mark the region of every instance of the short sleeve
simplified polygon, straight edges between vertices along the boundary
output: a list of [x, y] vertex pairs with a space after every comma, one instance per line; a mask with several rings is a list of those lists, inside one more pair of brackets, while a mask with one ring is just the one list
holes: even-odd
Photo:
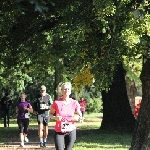
[[78, 101], [76, 101], [76, 104], [75, 111], [78, 111], [76, 112], [80, 111], [80, 107], [81, 109], [80, 105]]
[[49, 105], [52, 105], [53, 101], [50, 95], [49, 96]]
[[31, 108], [32, 106], [29, 102], [28, 104], [28, 108]]
[[55, 111], [57, 108], [57, 106], [55, 100], [54, 102], [51, 106], [51, 109], [52, 107]]

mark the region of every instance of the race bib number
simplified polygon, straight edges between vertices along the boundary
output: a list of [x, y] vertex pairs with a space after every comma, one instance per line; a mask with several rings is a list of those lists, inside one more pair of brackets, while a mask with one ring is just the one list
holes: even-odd
[[29, 113], [25, 113], [25, 118], [30, 118]]
[[40, 104], [40, 109], [45, 109], [46, 104]]
[[61, 122], [61, 131], [63, 132], [67, 132], [72, 131], [72, 123], [68, 122]]

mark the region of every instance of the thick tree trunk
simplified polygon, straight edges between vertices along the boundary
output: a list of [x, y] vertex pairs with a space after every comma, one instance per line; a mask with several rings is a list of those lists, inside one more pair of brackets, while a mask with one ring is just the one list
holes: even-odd
[[54, 99], [56, 99], [60, 96], [59, 93], [60, 90], [58, 86], [59, 86], [59, 84], [63, 82], [63, 66], [62, 59], [58, 59], [60, 60], [56, 63], [55, 71], [55, 75], [54, 86]]
[[135, 85], [135, 82], [134, 81], [130, 81], [130, 79], [126, 78], [126, 86], [128, 99], [131, 107], [132, 113], [134, 115], [135, 102], [135, 98], [137, 95], [137, 89]]
[[140, 111], [138, 116], [134, 132], [133, 136], [130, 150], [149, 150], [150, 148], [150, 135], [149, 137], [150, 129], [150, 104], [149, 100], [150, 98], [150, 59], [147, 59], [146, 63], [143, 66], [141, 75], [142, 87], [142, 99]]
[[109, 130], [127, 131], [128, 132], [133, 131], [135, 123], [135, 120], [133, 115], [131, 109], [127, 95], [126, 85], [125, 80], [125, 71], [123, 68], [122, 64], [116, 66], [116, 71], [114, 77], [114, 81], [110, 87], [110, 89], [108, 92], [104, 91], [102, 91], [103, 110], [103, 118], [102, 123], [100, 129]]

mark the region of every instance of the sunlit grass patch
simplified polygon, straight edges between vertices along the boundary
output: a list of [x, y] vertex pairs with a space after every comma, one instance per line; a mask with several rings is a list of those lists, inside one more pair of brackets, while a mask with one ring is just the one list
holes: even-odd
[[91, 118], [95, 119], [98, 118], [102, 118], [103, 117], [103, 113], [89, 113], [89, 114], [85, 112], [85, 118], [89, 118], [93, 119]]
[[77, 125], [77, 129], [81, 129], [85, 130], [90, 129], [99, 129], [101, 124], [101, 122], [84, 122], [83, 124], [81, 123], [76, 123]]
[[105, 150], [128, 150], [130, 146], [131, 139], [131, 135], [129, 134], [109, 133], [111, 134], [106, 133], [102, 133], [98, 131], [100, 130], [91, 130], [93, 131], [89, 131], [89, 133], [82, 134], [82, 136], [77, 137], [77, 141], [76, 142], [73, 150], [87, 150], [85, 149], [92, 150]]

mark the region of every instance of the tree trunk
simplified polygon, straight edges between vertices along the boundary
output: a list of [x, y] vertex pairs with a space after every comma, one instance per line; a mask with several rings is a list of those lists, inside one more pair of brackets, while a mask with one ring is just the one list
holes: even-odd
[[137, 95], [137, 89], [134, 81], [130, 81], [130, 79], [126, 78], [126, 84], [127, 94], [129, 102], [132, 112], [133, 116], [134, 114], [135, 102], [135, 98]]
[[116, 71], [114, 77], [114, 81], [110, 87], [110, 89], [108, 92], [104, 91], [102, 91], [103, 110], [103, 118], [102, 123], [100, 129], [109, 130], [125, 131], [128, 132], [133, 131], [135, 123], [135, 120], [133, 115], [131, 109], [127, 95], [126, 85], [125, 80], [125, 71], [123, 68], [122, 64], [120, 64], [116, 66]]
[[132, 139], [131, 147], [130, 150], [149, 150], [150, 148], [150, 135], [149, 137], [150, 129], [150, 104], [149, 100], [150, 96], [150, 59], [147, 59], [147, 60], [143, 66], [141, 75], [142, 87], [142, 99], [140, 111], [138, 116], [134, 132]]
[[58, 59], [60, 60], [56, 63], [55, 69], [55, 73], [54, 88], [54, 100], [58, 98], [60, 95], [59, 94], [60, 90], [58, 86], [59, 86], [59, 84], [63, 82], [63, 66], [62, 59]]

